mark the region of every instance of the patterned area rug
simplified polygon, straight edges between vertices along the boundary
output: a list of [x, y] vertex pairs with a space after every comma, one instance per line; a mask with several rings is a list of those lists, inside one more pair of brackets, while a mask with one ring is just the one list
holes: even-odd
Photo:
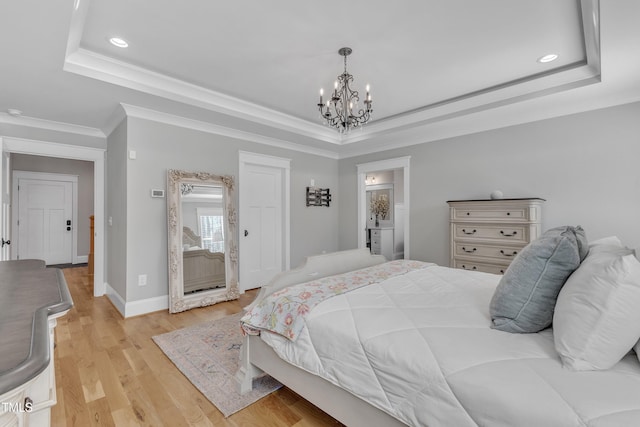
[[238, 365], [239, 354], [242, 343], [239, 321], [243, 313], [236, 314], [153, 337], [155, 342], [183, 374], [227, 417], [253, 403], [281, 387], [281, 384], [269, 376], [265, 376], [254, 380], [253, 390], [245, 395], [240, 395], [237, 391], [237, 383], [234, 378]]

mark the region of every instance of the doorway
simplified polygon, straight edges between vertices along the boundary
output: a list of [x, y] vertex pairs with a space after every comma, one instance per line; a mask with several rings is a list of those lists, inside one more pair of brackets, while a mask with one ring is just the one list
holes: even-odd
[[[105, 227], [104, 217], [105, 181], [105, 149], [55, 143], [10, 137], [0, 137], [0, 143], [4, 156], [9, 153], [15, 153], [91, 161], [94, 165], [94, 213], [95, 217], [94, 228], [94, 240], [95, 244], [94, 253], [94, 296], [104, 295], [106, 287], [104, 279]], [[0, 187], [4, 189], [9, 181], [8, 169], [4, 167], [4, 162], [0, 162]], [[3, 223], [5, 215], [1, 213], [4, 217], [0, 218], [0, 223]]]
[[73, 263], [77, 252], [77, 193], [78, 177], [73, 175], [14, 171], [13, 176], [12, 207], [12, 234], [13, 238], [12, 251], [12, 259], [43, 259], [47, 265]]
[[286, 159], [245, 152], [239, 152], [239, 260], [239, 292], [263, 286], [271, 280], [276, 274], [289, 269], [290, 249], [290, 201], [290, 160]]
[[[370, 207], [367, 203], [367, 184], [375, 184], [372, 180], [367, 181], [367, 177], [376, 173], [381, 174], [388, 174], [401, 173], [402, 179], [397, 181], [399, 185], [394, 185], [394, 195], [402, 194], [402, 204], [394, 203], [392, 215], [395, 219], [393, 227], [396, 242], [401, 240], [403, 248], [402, 253], [397, 250], [393, 251], [398, 258], [410, 259], [410, 156], [391, 159], [357, 165], [357, 184], [358, 188], [357, 197], [358, 248], [371, 247], [370, 229], [371, 215]], [[385, 232], [380, 230], [381, 234]]]

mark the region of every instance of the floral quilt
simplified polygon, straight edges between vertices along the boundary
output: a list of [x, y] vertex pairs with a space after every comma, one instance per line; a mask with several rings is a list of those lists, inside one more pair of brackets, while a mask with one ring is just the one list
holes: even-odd
[[262, 330], [274, 332], [294, 342], [304, 326], [304, 319], [308, 312], [324, 300], [370, 284], [379, 283], [389, 278], [424, 268], [434, 264], [413, 260], [396, 260], [370, 267], [303, 283], [282, 289], [268, 296], [242, 317], [241, 322], [242, 328], [245, 333], [256, 335]]

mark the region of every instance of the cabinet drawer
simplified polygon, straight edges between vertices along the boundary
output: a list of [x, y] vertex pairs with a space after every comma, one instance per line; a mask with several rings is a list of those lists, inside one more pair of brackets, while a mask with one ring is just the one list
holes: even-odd
[[455, 221], [498, 221], [502, 222], [507, 221], [530, 221], [530, 209], [527, 207], [510, 207], [506, 206], [502, 207], [488, 207], [478, 206], [476, 207], [455, 207], [451, 208], [451, 219]]
[[530, 238], [528, 226], [516, 224], [512, 225], [494, 225], [472, 224], [454, 224], [454, 238], [457, 240], [492, 239], [500, 241], [524, 244], [528, 243]]
[[508, 263], [518, 254], [522, 247], [505, 246], [501, 245], [480, 244], [476, 244], [472, 242], [457, 242], [455, 245], [455, 249], [454, 253], [456, 257], [462, 256], [463, 257], [474, 257], [489, 258]]
[[372, 238], [376, 237], [380, 237], [381, 233], [382, 232], [378, 229], [371, 229], [371, 236]]
[[507, 270], [507, 266], [478, 263], [471, 261], [458, 260], [454, 260], [454, 268], [456, 268], [473, 271], [478, 271], [495, 274], [503, 274]]

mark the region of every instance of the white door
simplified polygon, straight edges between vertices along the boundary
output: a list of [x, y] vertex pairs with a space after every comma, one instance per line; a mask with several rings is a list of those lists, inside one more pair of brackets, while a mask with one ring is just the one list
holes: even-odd
[[281, 167], [250, 163], [243, 163], [241, 158], [241, 170], [239, 186], [239, 228], [240, 236], [239, 259], [239, 283], [241, 291], [261, 287], [270, 281], [275, 275], [288, 267], [288, 212], [286, 200], [288, 199], [288, 170]]
[[72, 227], [73, 189], [72, 182], [29, 179], [20, 178], [18, 182], [18, 259], [45, 259], [46, 265], [71, 263], [73, 259], [72, 254]]

